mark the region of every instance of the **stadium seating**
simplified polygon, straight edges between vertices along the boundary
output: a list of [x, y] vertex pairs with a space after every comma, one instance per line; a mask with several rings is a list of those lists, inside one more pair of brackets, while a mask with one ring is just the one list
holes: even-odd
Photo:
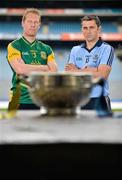
[[[69, 33], [73, 32], [73, 33], [77, 32], [81, 32], [81, 27], [79, 22], [74, 23], [70, 22], [50, 22], [48, 25], [48, 33], [60, 34], [64, 32], [68, 32]], [[22, 28], [20, 23], [16, 22], [11, 22], [13, 23], [7, 22], [0, 22], [0, 27], [3, 27], [1, 28], [0, 29], [0, 33], [18, 34], [22, 32]], [[118, 27], [116, 23], [114, 22], [103, 22], [102, 24], [102, 28], [103, 32], [118, 32]], [[44, 28], [46, 27], [42, 25], [42, 26], [39, 31], [39, 33], [44, 33], [43, 28]]]

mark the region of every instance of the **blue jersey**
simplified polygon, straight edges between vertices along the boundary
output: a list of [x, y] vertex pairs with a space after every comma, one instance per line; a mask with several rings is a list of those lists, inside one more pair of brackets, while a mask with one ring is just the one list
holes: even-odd
[[[86, 66], [93, 67], [98, 67], [98, 66], [103, 64], [105, 65], [112, 66], [113, 61], [115, 57], [114, 54], [114, 48], [108, 44], [100, 40], [98, 40], [98, 41], [92, 49], [88, 50], [86, 47], [86, 43], [82, 43], [81, 45], [75, 46], [71, 49], [71, 52], [69, 58], [69, 63], [72, 63], [77, 67], [82, 69], [83, 68]], [[91, 98], [95, 97], [99, 97], [101, 92], [101, 87], [98, 85], [97, 85], [93, 87], [91, 94]], [[104, 96], [108, 96], [109, 94], [109, 89], [108, 80], [105, 80], [104, 92]]]

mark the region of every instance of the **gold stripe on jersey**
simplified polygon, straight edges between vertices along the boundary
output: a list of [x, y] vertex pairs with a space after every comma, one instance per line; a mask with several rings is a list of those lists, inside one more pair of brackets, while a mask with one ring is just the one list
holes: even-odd
[[21, 52], [13, 47], [11, 44], [11, 42], [8, 46], [8, 60], [9, 62], [13, 60], [16, 60], [21, 59]]
[[55, 62], [55, 60], [54, 53], [51, 53], [48, 57], [48, 62]]
[[9, 103], [12, 99], [13, 95], [13, 91], [11, 90], [9, 90]]

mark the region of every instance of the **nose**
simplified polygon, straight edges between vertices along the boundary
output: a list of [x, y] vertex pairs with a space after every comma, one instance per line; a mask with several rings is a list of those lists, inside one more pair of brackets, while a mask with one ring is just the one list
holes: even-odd
[[88, 33], [92, 31], [90, 30], [92, 29], [88, 28]]
[[31, 22], [31, 26], [35, 26], [35, 22]]

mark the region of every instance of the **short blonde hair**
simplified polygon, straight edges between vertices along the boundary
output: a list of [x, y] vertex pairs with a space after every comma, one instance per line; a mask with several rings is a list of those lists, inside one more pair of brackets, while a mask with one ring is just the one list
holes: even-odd
[[22, 20], [24, 22], [26, 18], [26, 16], [30, 13], [31, 13], [35, 14], [39, 16], [40, 21], [41, 23], [41, 13], [39, 9], [33, 8], [30, 8], [26, 9], [23, 15]]

